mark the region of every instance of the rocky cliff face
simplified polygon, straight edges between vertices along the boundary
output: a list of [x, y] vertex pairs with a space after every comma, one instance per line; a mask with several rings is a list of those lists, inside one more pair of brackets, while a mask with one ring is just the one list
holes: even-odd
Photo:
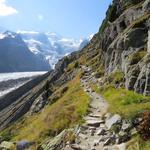
[[125, 87], [130, 90], [133, 90], [139, 93], [142, 93], [146, 95], [150, 95], [150, 60], [150, 56], [149, 51], [150, 47], [149, 42], [150, 30], [149, 32], [150, 26], [150, 1], [148, 0], [142, 1], [144, 0], [132, 0], [128, 1], [114, 0], [112, 5], [108, 9], [106, 18], [103, 23], [99, 31], [94, 37], [91, 41], [89, 45], [82, 50], [83, 54], [87, 54], [87, 60], [90, 61], [96, 56], [97, 57], [97, 67], [101, 66], [104, 70], [105, 74], [110, 74], [118, 70], [125, 74]]

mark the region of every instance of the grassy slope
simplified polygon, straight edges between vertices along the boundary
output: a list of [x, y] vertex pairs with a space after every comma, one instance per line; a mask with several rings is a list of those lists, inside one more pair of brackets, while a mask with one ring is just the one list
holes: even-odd
[[85, 93], [80, 85], [80, 79], [79, 75], [71, 81], [69, 82], [67, 86], [69, 87], [68, 91], [59, 99], [53, 104], [48, 106], [40, 113], [31, 117], [26, 118], [12, 126], [9, 130], [4, 131], [3, 134], [4, 135], [10, 134], [10, 130], [11, 128], [12, 140], [16, 141], [17, 140], [27, 139], [28, 140], [41, 142], [44, 139], [49, 136], [52, 136], [56, 134], [66, 128], [73, 126], [78, 123], [82, 123], [82, 116], [86, 114], [90, 99], [86, 93]]

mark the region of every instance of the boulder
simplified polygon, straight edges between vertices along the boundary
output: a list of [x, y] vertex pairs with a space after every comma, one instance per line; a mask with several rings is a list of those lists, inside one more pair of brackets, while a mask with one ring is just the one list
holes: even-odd
[[63, 131], [58, 135], [52, 139], [49, 139], [42, 144], [39, 148], [41, 150], [58, 150], [62, 149], [63, 145], [64, 140], [63, 142], [63, 140], [65, 136], [67, 133], [67, 131], [65, 130]]
[[3, 141], [0, 145], [0, 150], [14, 150], [15, 148], [15, 144], [12, 142]]
[[16, 143], [18, 144], [16, 146], [17, 150], [23, 150], [27, 149], [35, 143], [33, 142], [31, 142], [27, 140], [23, 140]]
[[120, 115], [116, 114], [114, 115], [108, 119], [107, 119], [105, 124], [108, 129], [112, 129], [110, 128], [115, 124], [121, 123], [121, 119], [122, 120]]

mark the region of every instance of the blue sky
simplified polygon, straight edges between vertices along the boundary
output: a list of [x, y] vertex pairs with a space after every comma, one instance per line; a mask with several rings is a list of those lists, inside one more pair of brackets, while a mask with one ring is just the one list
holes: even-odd
[[55, 32], [67, 37], [77, 38], [86, 37], [93, 33], [97, 32], [101, 23], [105, 16], [106, 11], [108, 7], [112, 0], [0, 0], [0, 20], [1, 24], [0, 25], [4, 27], [14, 31], [21, 30], [31, 30], [43, 32]]

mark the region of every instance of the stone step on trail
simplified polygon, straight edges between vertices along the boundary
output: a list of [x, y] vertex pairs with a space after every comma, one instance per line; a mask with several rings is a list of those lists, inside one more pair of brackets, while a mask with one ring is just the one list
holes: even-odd
[[92, 113], [87, 116], [97, 118], [102, 118], [102, 115], [99, 113], [93, 113], [95, 114]]
[[98, 120], [103, 122], [104, 124], [105, 122], [106, 121], [99, 117], [92, 117], [88, 115], [89, 116], [85, 116], [84, 119], [85, 121], [90, 120]]
[[102, 128], [98, 129], [98, 131], [96, 133], [96, 135], [100, 135], [98, 136], [102, 135], [106, 135], [107, 134], [107, 130], [106, 130]]
[[86, 120], [86, 124], [89, 126], [96, 127], [100, 127], [100, 123], [101, 124], [105, 121], [101, 120], [97, 119], [99, 120]]
[[89, 150], [86, 148], [90, 148], [89, 147], [84, 145], [72, 144], [71, 147], [73, 150]]

